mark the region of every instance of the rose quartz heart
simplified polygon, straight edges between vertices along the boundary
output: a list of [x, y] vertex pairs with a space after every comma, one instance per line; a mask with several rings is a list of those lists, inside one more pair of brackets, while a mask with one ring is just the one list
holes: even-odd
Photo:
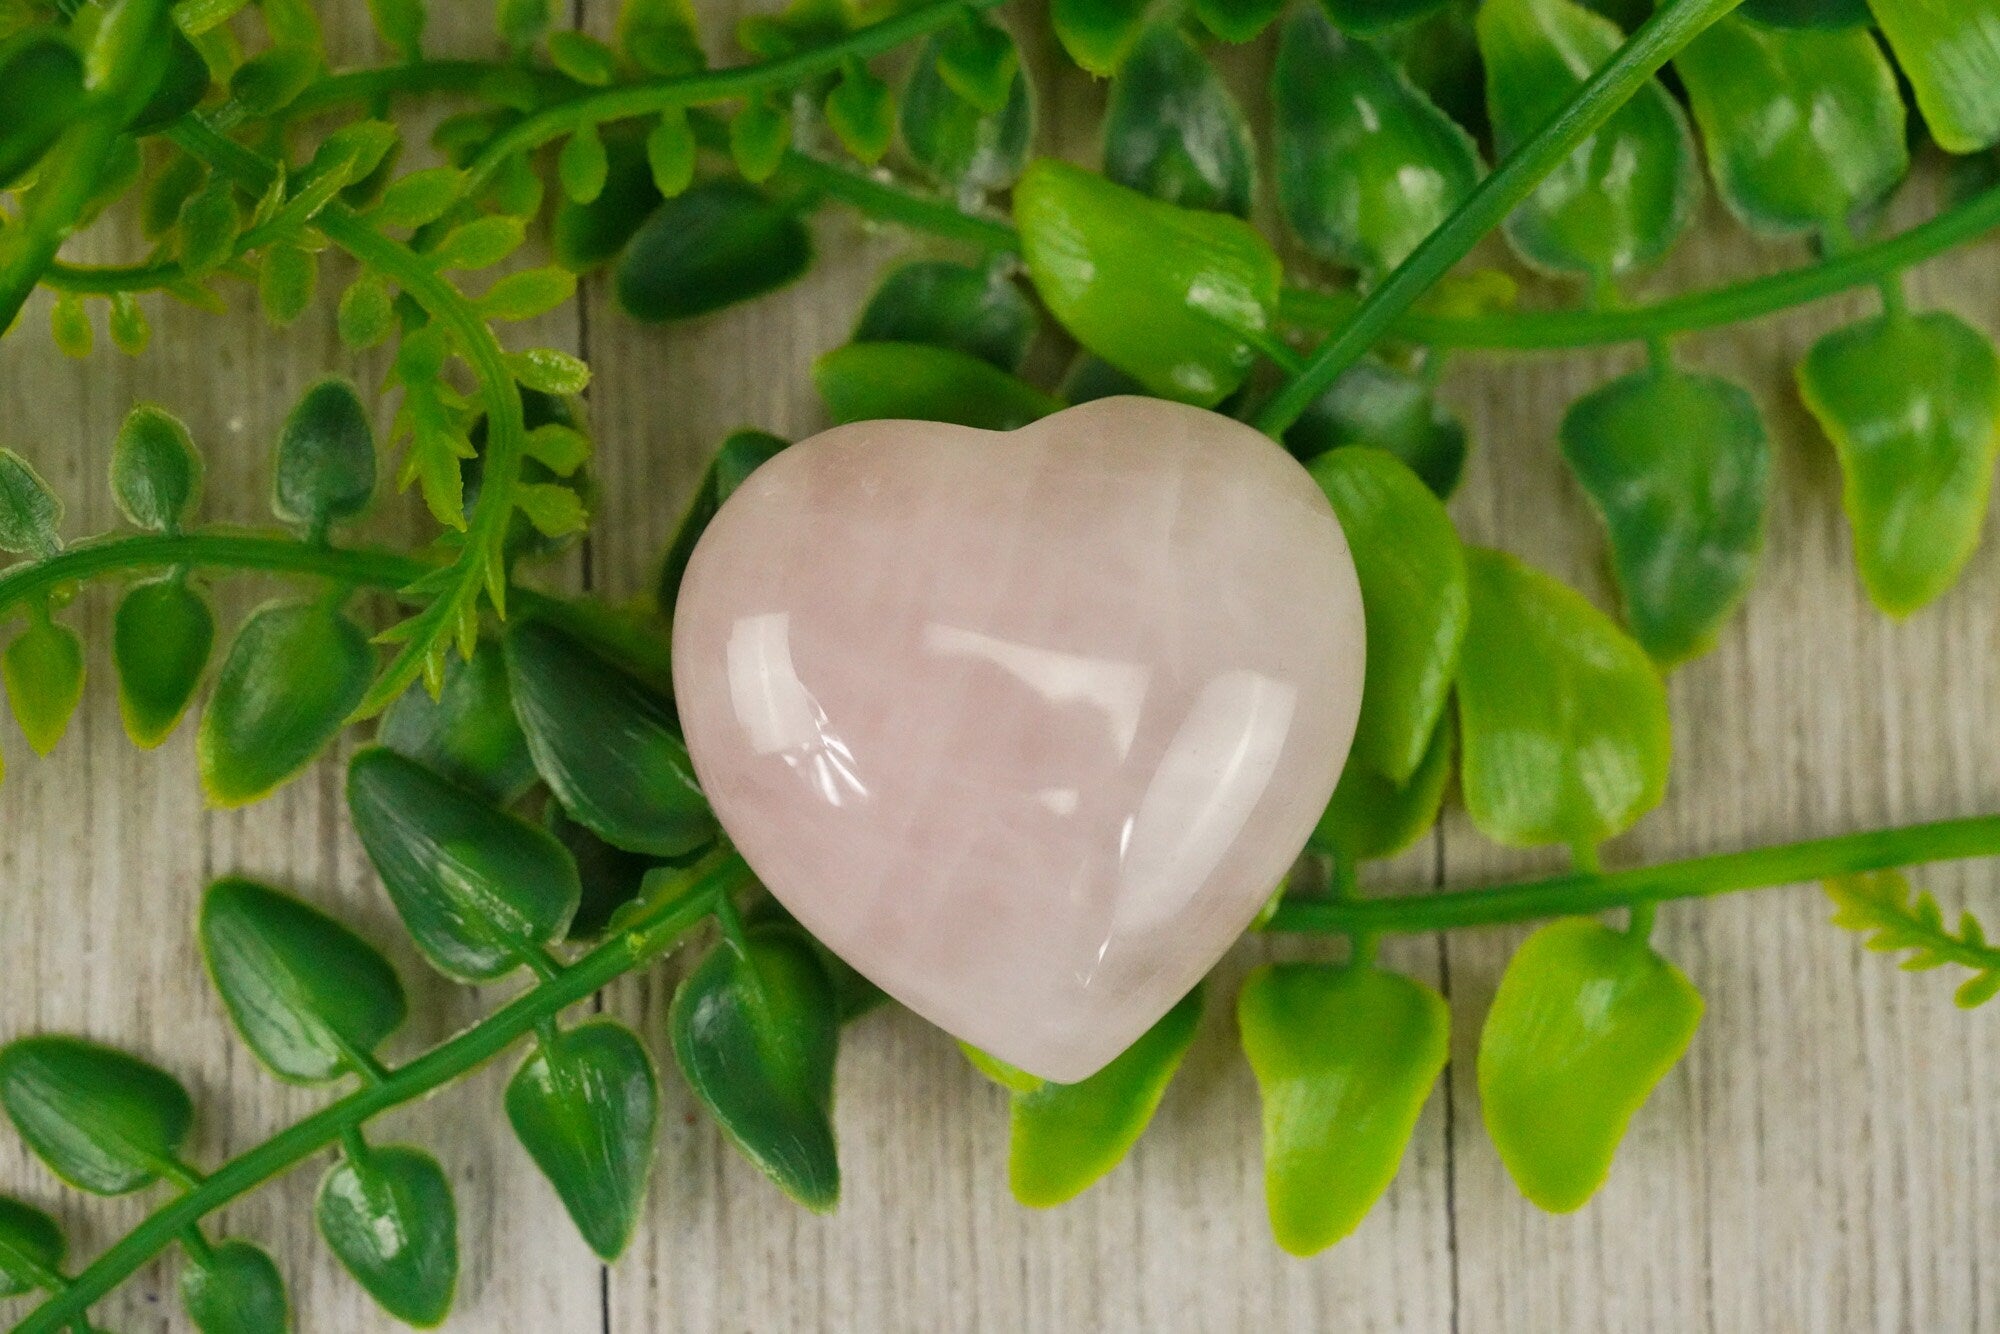
[[863, 975], [942, 1029], [1036, 1075], [1069, 1083], [1094, 1073], [1140, 1035], [1209, 970], [1272, 894], [1329, 799], [1353, 736], [1363, 684], [1364, 632], [1358, 586], [1342, 532], [1316, 484], [1272, 441], [1227, 417], [1159, 400], [1120, 397], [1081, 405], [1009, 434], [908, 420], [840, 426], [794, 446], [754, 472], [714, 518], [688, 564], [676, 609], [673, 660], [678, 708], [698, 776], [722, 824], [765, 885], [803, 924]]

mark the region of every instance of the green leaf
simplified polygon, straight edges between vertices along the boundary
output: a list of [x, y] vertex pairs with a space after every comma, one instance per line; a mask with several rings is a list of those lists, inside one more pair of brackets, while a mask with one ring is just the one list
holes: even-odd
[[701, 793], [670, 705], [648, 688], [555, 627], [526, 617], [510, 621], [504, 642], [514, 704], [539, 774], [572, 817], [616, 847], [668, 857], [686, 854], [714, 837], [714, 820]]
[[857, 61], [847, 68], [840, 81], [828, 95], [824, 107], [827, 122], [844, 148], [863, 164], [874, 166], [885, 155], [895, 135], [896, 121], [894, 98], [887, 84]]
[[1354, 560], [1366, 621], [1368, 660], [1360, 718], [1348, 764], [1360, 764], [1399, 785], [1409, 782], [1430, 748], [1457, 669], [1469, 615], [1465, 556], [1455, 529], [1442, 504], [1414, 473], [1390, 454], [1368, 448], [1345, 448], [1320, 455], [1310, 471], [1333, 507]]
[[413, 62], [421, 58], [421, 41], [427, 19], [427, 10], [423, 0], [368, 0], [368, 9], [372, 20], [386, 43], [404, 60]]
[[853, 342], [923, 343], [956, 350], [981, 359], [1005, 371], [1016, 371], [1025, 358], [1040, 324], [1034, 308], [1008, 273], [996, 265], [978, 266], [935, 260], [905, 263], [891, 270], [870, 298], [853, 332]]
[[562, 938], [579, 902], [580, 888], [574, 863], [551, 835], [386, 747], [374, 746], [358, 752], [348, 767], [347, 796], [353, 827], [406, 926], [425, 956], [446, 975], [472, 982], [495, 979], [522, 965], [533, 952]]
[[1108, 179], [1171, 204], [1248, 216], [1256, 173], [1255, 147], [1245, 115], [1202, 52], [1171, 23], [1158, 22], [1148, 26], [1111, 82], [1103, 130], [1103, 171]]
[[1825, 891], [1836, 907], [1833, 925], [1863, 934], [1868, 950], [1909, 954], [1902, 966], [1908, 970], [1927, 970], [1951, 964], [1971, 970], [1971, 974], [1958, 988], [1953, 999], [1960, 1008], [1975, 1008], [2000, 995], [2000, 948], [1988, 943], [1982, 923], [1969, 912], [1961, 915], [1957, 931], [1947, 928], [1942, 911], [1930, 893], [1914, 891], [1902, 871], [1889, 870], [1836, 877], [1823, 883]]
[[527, 517], [537, 531], [546, 537], [559, 538], [581, 531], [587, 527], [588, 517], [582, 497], [570, 487], [553, 483], [529, 483], [516, 487], [515, 507]]
[[599, 1019], [544, 1040], [510, 1080], [505, 1095], [506, 1112], [516, 1134], [554, 1188], [584, 1239], [601, 1259], [614, 1260], [625, 1250], [644, 1204], [655, 1149], [660, 1107], [659, 1087], [650, 1056], [635, 1033], [615, 1021]]
[[1203, 991], [1197, 986], [1128, 1049], [1096, 1074], [1076, 1084], [1041, 1083], [1030, 1091], [1012, 1092], [1009, 1173], [1012, 1193], [1021, 1204], [1039, 1208], [1052, 1207], [1074, 1198], [1120, 1163], [1146, 1128], [1195, 1035], [1203, 1004]]
[[435, 699], [425, 691], [406, 691], [384, 714], [377, 741], [456, 784], [503, 807], [523, 797], [535, 780], [533, 761], [513, 709], [504, 660], [499, 644], [483, 641], [470, 659], [454, 657], [446, 668], [442, 688]]
[[1681, 973], [1638, 939], [1585, 918], [1569, 918], [1541, 927], [1522, 944], [1504, 974], [1480, 1036], [1477, 1072], [1484, 1121], [1499, 1155], [1523, 1193], [1542, 1209], [1565, 1213], [1580, 1207], [1603, 1184], [1630, 1118], [1686, 1050], [1703, 1014], [1701, 995]]
[[728, 130], [730, 152], [733, 160], [745, 179], [753, 184], [762, 183], [775, 173], [791, 143], [792, 128], [789, 116], [770, 100], [751, 98], [730, 120]]
[[192, 1253], [178, 1281], [184, 1309], [199, 1334], [283, 1334], [291, 1327], [284, 1281], [273, 1259], [260, 1248], [240, 1240], [227, 1240], [202, 1253]]
[[1284, 436], [1284, 444], [1299, 458], [1310, 461], [1333, 449], [1359, 445], [1389, 452], [1411, 469], [1440, 499], [1449, 499], [1459, 483], [1467, 453], [1466, 428], [1439, 402], [1430, 386], [1422, 379], [1371, 357], [1358, 361], [1310, 405]]
[[50, 32], [30, 31], [0, 45], [0, 188], [9, 187], [40, 159], [78, 114], [85, 102], [83, 60], [71, 43]]
[[794, 1200], [817, 1212], [831, 1212], [839, 1196], [839, 1172], [831, 1113], [838, 1024], [834, 992], [805, 933], [784, 926], [760, 926], [749, 930], [740, 953], [728, 940], [714, 946], [676, 989], [668, 1019], [674, 1053], [687, 1082], [741, 1152]]
[[467, 182], [466, 173], [454, 167], [442, 166], [412, 172], [391, 182], [368, 215], [371, 222], [380, 227], [419, 227], [434, 221], [443, 216], [463, 195]]
[[575, 295], [576, 279], [573, 273], [561, 268], [543, 267], [520, 271], [506, 276], [494, 283], [479, 299], [480, 313], [490, 320], [523, 320], [537, 317], [569, 301]]
[[1657, 367], [1620, 378], [1574, 403], [1561, 426], [1563, 455], [1607, 525], [1616, 576], [1633, 635], [1657, 661], [1669, 665], [1705, 652], [1749, 588], [1763, 544], [1771, 465], [1769, 444], [1755, 401], [1745, 389], [1724, 379]]
[[1840, 28], [1864, 25], [1873, 22], [1866, 0], [1745, 0], [1740, 12], [1743, 16], [1771, 26], [1799, 28]]
[[284, 327], [296, 321], [310, 305], [316, 289], [317, 277], [317, 258], [311, 251], [299, 246], [279, 243], [266, 248], [258, 272], [258, 286], [260, 301], [266, 316], [275, 326]]
[[68, 1036], [40, 1035], [18, 1039], [0, 1049], [0, 1104], [29, 1148], [66, 1183], [94, 1194], [117, 1195], [141, 1189], [176, 1167], [178, 1153], [193, 1123], [193, 1106], [184, 1088], [166, 1072], [118, 1050]]
[[118, 679], [121, 714], [126, 731], [136, 745], [146, 749], [159, 745], [174, 729], [190, 703], [211, 655], [216, 625], [207, 600], [179, 577], [171, 575], [134, 585], [121, 600], [114, 617], [113, 660]]
[[0, 678], [4, 678], [9, 705], [28, 742], [37, 753], [46, 756], [60, 740], [81, 697], [84, 680], [83, 644], [74, 630], [51, 620], [43, 608], [32, 611], [26, 628], [9, 642], [0, 660]]
[[1436, 824], [1451, 773], [1454, 728], [1450, 713], [1443, 716], [1415, 773], [1405, 782], [1397, 783], [1361, 763], [1348, 763], [1308, 842], [1314, 849], [1345, 859], [1349, 867], [1365, 860], [1394, 856], [1412, 845]]
[[65, 292], [57, 295], [50, 307], [50, 324], [51, 338], [58, 351], [67, 357], [77, 360], [87, 359], [93, 350], [94, 331], [87, 308], [78, 296]]
[[615, 53], [604, 43], [582, 31], [565, 30], [550, 33], [547, 44], [551, 60], [557, 69], [572, 79], [587, 86], [599, 87], [611, 84], [616, 72]]
[[784, 439], [757, 430], [743, 430], [728, 435], [708, 464], [690, 502], [669, 542], [656, 588], [656, 603], [660, 611], [671, 619], [686, 567], [697, 541], [722, 504], [753, 471], [789, 445]]
[[594, 122], [585, 122], [569, 135], [558, 157], [558, 176], [565, 198], [580, 204], [590, 204], [604, 191], [608, 172], [608, 161], [605, 146]]
[[[1663, 257], [1691, 218], [1701, 185], [1693, 140], [1683, 111], [1656, 79], [1652, 80], [1574, 151], [1507, 220], [1506, 234], [1525, 260], [1552, 270], [1585, 274], [1604, 282]], [[1505, 157], [1553, 118], [1625, 41], [1617, 25], [1569, 0], [1485, 0], [1477, 15], [1477, 35], [1488, 73], [1487, 97], [1497, 156]]]
[[407, 1003], [399, 978], [386, 958], [343, 924], [294, 897], [242, 878], [229, 877], [214, 882], [203, 897], [198, 934], [207, 971], [245, 1042], [265, 1065], [284, 1079], [309, 1085], [364, 1072], [366, 1060], [407, 1018]]
[[986, 15], [967, 11], [956, 24], [945, 31], [936, 49], [936, 73], [951, 90], [985, 114], [1002, 112], [1009, 100], [1020, 65], [1020, 53], [1011, 34]]
[[1972, 153], [2000, 142], [2000, 0], [1867, 0], [1872, 11], [1915, 94], [1917, 104], [1937, 144], [1952, 153]]
[[204, 187], [187, 199], [181, 208], [176, 226], [179, 238], [178, 255], [185, 277], [197, 282], [231, 257], [242, 220], [230, 180], [217, 174]]
[[644, 141], [645, 160], [653, 187], [661, 198], [673, 198], [683, 193], [692, 185], [698, 156], [698, 144], [684, 109], [670, 108], [662, 113]]
[[360, 1162], [348, 1157], [335, 1165], [323, 1180], [315, 1203], [319, 1230], [337, 1257], [375, 1301], [397, 1319], [425, 1329], [441, 1323], [451, 1307], [459, 1269], [455, 1206], [447, 1179], [435, 1159], [413, 1146], [394, 1145], [371, 1148]]
[[[605, 138], [606, 178], [602, 188], [587, 205], [567, 196], [558, 204], [550, 237], [558, 263], [577, 273], [592, 271], [616, 257], [655, 210], [663, 199], [647, 159], [648, 147], [633, 133], [614, 131]], [[691, 174], [694, 161], [691, 132], [686, 167]]]
[[332, 739], [364, 697], [376, 658], [364, 631], [323, 599], [270, 602], [252, 613], [238, 631], [225, 658], [199, 728], [197, 752], [204, 789], [213, 805], [228, 808], [254, 802], [302, 770]]
[[696, 29], [696, 18], [690, 0], [625, 0], [617, 22], [617, 44], [636, 66], [649, 74], [672, 76], [697, 71], [706, 64]]
[[1449, 1013], [1441, 995], [1414, 979], [1369, 968], [1294, 963], [1260, 966], [1245, 980], [1236, 1005], [1243, 1046], [1258, 1083], [1262, 1104], [1266, 1197], [1273, 1232], [1282, 1248], [1299, 1257], [1317, 1253], [1350, 1235], [1389, 1186], [1399, 1168], [1425, 1101], [1449, 1058]]
[[1163, 204], [1065, 163], [1043, 158], [1030, 166], [1013, 195], [1026, 266], [1048, 309], [1084, 346], [1141, 381], [1154, 394], [1212, 408], [1241, 384], [1257, 358], [1252, 341], [1263, 337], [1272, 325], [1281, 276], [1279, 261], [1262, 235], [1238, 219]]
[[1225, 42], [1240, 44], [1254, 39], [1277, 18], [1284, 8], [1284, 0], [1193, 0], [1193, 12], [1208, 31]]
[[113, 448], [110, 476], [116, 502], [125, 518], [138, 527], [163, 532], [176, 532], [199, 494], [203, 473], [202, 461], [185, 426], [177, 418], [157, 407], [141, 404], [126, 417]]
[[975, 202], [986, 193], [1010, 188], [1020, 176], [1033, 138], [1035, 117], [1032, 85], [1018, 63], [1001, 108], [991, 111], [955, 90], [939, 66], [948, 34], [934, 36], [914, 61], [901, 98], [899, 130], [908, 154], [938, 183], [956, 191], [962, 201]]
[[579, 394], [590, 384], [590, 371], [588, 365], [573, 355], [554, 348], [533, 348], [509, 354], [506, 359], [509, 370], [518, 382], [527, 389], [550, 396], [561, 397]]
[[1369, 42], [1342, 34], [1310, 6], [1285, 22], [1272, 77], [1276, 177], [1281, 213], [1308, 250], [1323, 258], [1355, 268], [1372, 285], [1401, 263], [1470, 193], [1484, 172], [1474, 141]]
[[59, 1275], [67, 1250], [67, 1241], [61, 1228], [54, 1219], [42, 1211], [10, 1197], [0, 1195], [0, 1300], [44, 1289], [48, 1275]]
[[797, 217], [743, 182], [720, 179], [699, 184], [661, 205], [631, 241], [615, 272], [615, 294], [623, 310], [646, 323], [698, 317], [781, 288], [801, 276], [812, 263], [811, 237]]
[[279, 516], [317, 535], [332, 525], [355, 516], [367, 508], [377, 483], [375, 442], [368, 416], [352, 383], [332, 377], [311, 387], [287, 418], [276, 450], [274, 509]]
[[41, 559], [54, 555], [63, 546], [58, 532], [63, 513], [62, 503], [28, 462], [13, 450], [0, 448], [0, 550]]
[[1467, 548], [1470, 615], [1456, 686], [1462, 737], [1461, 780], [1468, 812], [1481, 832], [1504, 845], [1591, 847], [1627, 829], [1664, 795], [1670, 755], [1670, 733], [1664, 683], [1643, 649], [1575, 591], [1506, 554], [1482, 548]]
[[1892, 69], [1872, 34], [1864, 30], [1823, 32], [1774, 29], [1728, 15], [1703, 32], [1674, 60], [1708, 153], [1711, 173], [1724, 202], [1749, 226], [1772, 234], [1839, 229], [1854, 212], [1881, 199], [1909, 170], [1905, 106]]
[[525, 242], [525, 223], [521, 218], [507, 215], [487, 215], [456, 227], [445, 236], [429, 255], [437, 270], [478, 270], [500, 263]]
[[1439, 9], [1446, 4], [1448, 0], [1320, 0], [1321, 5], [1333, 22], [1346, 32], [1371, 36], [1399, 26]]
[[321, 62], [316, 51], [300, 46], [278, 46], [251, 57], [235, 70], [229, 82], [230, 95], [253, 118], [268, 118], [286, 107], [311, 83]]
[[813, 364], [813, 381], [836, 424], [887, 418], [940, 421], [995, 431], [1011, 430], [1060, 410], [1063, 404], [988, 362], [954, 349], [918, 343], [870, 342], [846, 344], [825, 354]]
[[1949, 589], [1979, 544], [1989, 501], [1996, 453], [2000, 453], [2000, 361], [1988, 336], [1949, 313], [1894, 313], [1837, 331], [1815, 343], [1796, 372], [1803, 399], [1835, 447], [1844, 477], [1843, 497], [1863, 583], [1877, 606], [1893, 615], [1909, 615]]
[[376, 346], [388, 336], [394, 325], [394, 310], [387, 286], [378, 278], [364, 274], [348, 287], [343, 294], [337, 310], [337, 325], [340, 338], [347, 347], [358, 350]]
[[1051, 0], [1050, 21], [1057, 38], [1075, 63], [1091, 74], [1103, 77], [1114, 74], [1141, 36], [1150, 0]]
[[128, 356], [139, 356], [150, 342], [151, 329], [143, 310], [132, 293], [122, 292], [112, 295], [108, 328], [115, 347]]
[[568, 817], [558, 802], [546, 802], [543, 811], [543, 825], [576, 861], [581, 890], [580, 902], [565, 938], [571, 942], [601, 938], [615, 914], [638, 898], [645, 875], [657, 865], [656, 859], [614, 848]]

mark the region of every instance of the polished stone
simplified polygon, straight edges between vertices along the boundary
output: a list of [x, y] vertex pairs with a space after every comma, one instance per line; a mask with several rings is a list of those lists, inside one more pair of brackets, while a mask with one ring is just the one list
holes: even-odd
[[1352, 563], [1334, 514], [1308, 474], [1268, 439], [1227, 417], [1151, 399], [1117, 398], [1082, 405], [1007, 435], [908, 420], [843, 425], [792, 447], [756, 471], [720, 510], [691, 558], [677, 603], [673, 652], [677, 704], [700, 781], [724, 826], [761, 880], [802, 923], [866, 977], [945, 1030], [1034, 1074], [1069, 1083], [1093, 1073], [1142, 1033], [1215, 963], [1276, 888], [1328, 800], [1352, 739], [1363, 683], [1363, 617]]

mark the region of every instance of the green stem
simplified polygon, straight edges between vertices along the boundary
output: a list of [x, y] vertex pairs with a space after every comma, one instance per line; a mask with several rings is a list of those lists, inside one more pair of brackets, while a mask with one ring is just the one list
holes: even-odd
[[452, 1082], [496, 1056], [543, 1021], [582, 1000], [617, 977], [657, 957], [708, 916], [717, 897], [749, 881], [748, 868], [731, 852], [690, 871], [685, 891], [588, 953], [555, 979], [535, 986], [474, 1026], [398, 1069], [383, 1083], [352, 1092], [225, 1163], [197, 1187], [161, 1206], [78, 1274], [69, 1288], [43, 1302], [16, 1327], [16, 1334], [48, 1334], [82, 1314], [202, 1218], [339, 1141], [373, 1117]]
[[1263, 929], [1282, 932], [1407, 934], [1526, 922], [1790, 885], [1860, 872], [1941, 861], [2000, 856], [2000, 813], [1855, 833], [1691, 859], [1614, 873], [1578, 873], [1434, 895], [1287, 902], [1280, 907]]
[[349, 585], [401, 589], [437, 568], [416, 559], [385, 550], [315, 546], [290, 538], [226, 530], [210, 529], [171, 535], [150, 533], [114, 536], [75, 544], [46, 559], [18, 563], [0, 571], [0, 613], [62, 585], [116, 572], [183, 567], [307, 575]]
[[1667, 0], [1555, 116], [1508, 157], [1470, 193], [1462, 205], [1357, 307], [1352, 317], [1313, 354], [1303, 372], [1290, 378], [1256, 416], [1255, 425], [1270, 436], [1281, 436], [1342, 372], [1384, 337], [1410, 307], [1520, 204], [1585, 138], [1599, 128], [1669, 60], [1711, 24], [1731, 11], [1741, 0]]

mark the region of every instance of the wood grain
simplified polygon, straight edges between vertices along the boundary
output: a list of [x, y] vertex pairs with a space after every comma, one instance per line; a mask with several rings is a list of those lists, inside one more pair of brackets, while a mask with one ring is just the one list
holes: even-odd
[[[1809, 887], [1666, 911], [1656, 940], [1708, 994], [1708, 1017], [1689, 1057], [1642, 1112], [1606, 1191], [1576, 1216], [1549, 1218], [1520, 1200], [1483, 1136], [1472, 1069], [1478, 1027], [1517, 930], [1390, 942], [1386, 961], [1442, 986], [1454, 1004], [1454, 1062], [1386, 1199], [1350, 1242], [1309, 1262], [1278, 1253], [1263, 1222], [1255, 1096], [1228, 1014], [1236, 977], [1263, 953], [1314, 954], [1310, 941], [1241, 946], [1214, 981], [1202, 1037], [1133, 1158], [1072, 1206], [1023, 1212], [1005, 1193], [1005, 1104], [941, 1035], [900, 1012], [869, 1017], [847, 1037], [838, 1078], [845, 1202], [826, 1220], [798, 1212], [727, 1148], [670, 1070], [657, 1188], [631, 1253], [607, 1274], [580, 1244], [497, 1114], [502, 1068], [388, 1119], [378, 1133], [439, 1152], [458, 1187], [466, 1269], [451, 1329], [498, 1331], [938, 1330], [1961, 1331], [2000, 1326], [2000, 1008], [1963, 1016], [1938, 977], [1904, 975], [1825, 925], [1826, 906]], [[105, 651], [112, 600], [94, 590], [74, 616], [92, 646], [92, 683], [70, 735], [51, 760], [33, 760], [10, 721], [0, 726], [10, 772], [0, 791], [0, 1040], [43, 1028], [83, 1032], [145, 1053], [190, 1080], [203, 1114], [195, 1156], [212, 1163], [313, 1106], [322, 1095], [278, 1086], [235, 1042], [201, 972], [189, 929], [200, 886], [224, 871], [258, 874], [346, 912], [399, 963], [417, 1007], [402, 1053], [465, 1024], [494, 1000], [438, 980], [408, 946], [345, 825], [338, 754], [248, 813], [206, 812], [193, 778], [192, 728], [143, 755], [122, 737]], [[1718, 651], [1675, 675], [1676, 771], [1665, 807], [1608, 854], [1616, 864], [1989, 808], [2000, 798], [2000, 559], [1990, 548], [1944, 602], [1899, 626], [1871, 612], [1855, 585], [1831, 458], [1789, 388], [1790, 367], [1816, 332], [1868, 308], [1858, 301], [1693, 343], [1689, 360], [1751, 384], [1766, 407], [1781, 461], [1764, 578]], [[509, 337], [581, 350], [597, 370], [589, 405], [604, 496], [593, 539], [567, 577], [615, 597], [639, 593], [710, 449], [743, 424], [801, 437], [823, 423], [807, 374], [813, 356], [839, 343], [882, 267], [925, 247], [830, 211], [814, 225], [821, 259], [809, 278], [778, 296], [689, 325], [647, 330], [620, 316], [594, 279], [577, 307]], [[244, 293], [220, 317], [149, 302], [157, 336], [145, 357], [62, 361], [47, 342], [43, 301], [0, 349], [0, 441], [27, 454], [70, 501], [70, 536], [114, 524], [103, 478], [111, 436], [132, 401], [157, 401], [187, 418], [209, 454], [208, 514], [253, 523], [265, 512], [270, 441], [295, 394], [329, 369], [372, 383], [381, 361], [346, 355], [332, 335], [332, 301], [345, 267], [329, 259], [319, 301], [294, 330], [271, 334]], [[1455, 513], [1470, 539], [1507, 547], [1611, 604], [1595, 521], [1553, 449], [1564, 405], [1633, 361], [1623, 354], [1461, 361], [1449, 385], [1479, 444]], [[219, 1226], [268, 1245], [286, 1266], [303, 1332], [386, 1326], [311, 1234], [311, 1168], [227, 1212]], [[55, 1208], [87, 1255], [136, 1219], [145, 1203], [67, 1196], [9, 1135], [0, 1136], [0, 1188]], [[1429, 845], [1373, 877], [1398, 889], [1470, 883], [1547, 862], [1491, 849], [1456, 815]], [[1028, 52], [1041, 88], [1043, 143], [1088, 161], [1102, 93], [1041, 43]], [[1787, 262], [1716, 217], [1657, 286], [1673, 289]], [[1911, 295], [1990, 322], [2000, 291], [1989, 250], [1933, 267]], [[112, 1329], [182, 1329], [170, 1263], [149, 1270], [96, 1313]], [[672, 970], [626, 979], [603, 1000], [661, 1050]], [[486, 51], [484, 5], [434, 8], [437, 48]], [[1990, 867], [1926, 876], [1948, 904], [1992, 898]], [[375, 55], [359, 3], [340, 3], [332, 29], [344, 56]], [[702, 8], [712, 50], [726, 50], [735, 0]], [[234, 583], [219, 591], [226, 622], [275, 588]], [[1265, 57], [1253, 49], [1225, 58], [1242, 87], [1261, 80]], [[426, 530], [404, 505], [376, 520], [389, 535]], [[96, 259], [133, 252], [136, 237], [92, 237]], [[611, 7], [591, 3], [579, 18], [606, 33]]]

